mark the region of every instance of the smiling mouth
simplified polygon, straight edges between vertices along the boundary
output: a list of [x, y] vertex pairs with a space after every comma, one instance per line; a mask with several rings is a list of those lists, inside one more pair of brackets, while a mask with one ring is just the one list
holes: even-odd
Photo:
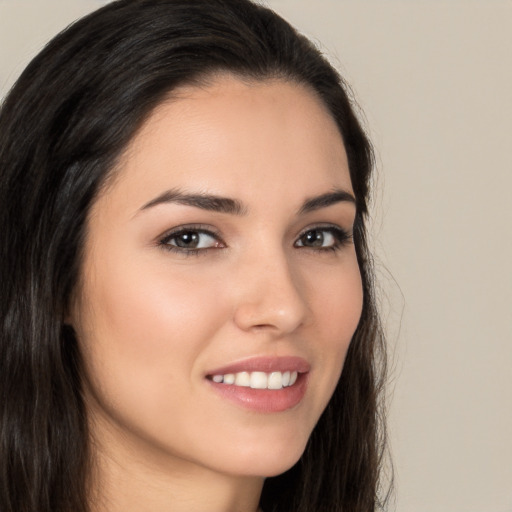
[[253, 389], [258, 389], [279, 390], [288, 387], [293, 386], [300, 374], [296, 371], [287, 371], [283, 372], [277, 371], [267, 373], [260, 371], [247, 372], [246, 370], [241, 372], [222, 374], [217, 374], [207, 377], [212, 381], [218, 384], [224, 384], [230, 386], [245, 387]]
[[240, 407], [259, 413], [270, 413], [283, 412], [295, 408], [303, 399], [307, 390], [311, 367], [309, 362], [301, 357], [289, 356], [279, 357], [255, 357], [237, 362], [209, 371], [205, 376], [211, 388], [215, 393]]

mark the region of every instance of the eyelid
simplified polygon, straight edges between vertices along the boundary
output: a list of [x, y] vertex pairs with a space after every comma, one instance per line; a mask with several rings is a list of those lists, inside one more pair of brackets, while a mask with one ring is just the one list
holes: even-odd
[[[168, 251], [174, 251], [183, 254], [193, 254], [204, 253], [209, 250], [215, 248], [225, 248], [225, 243], [217, 229], [210, 225], [200, 224], [185, 224], [183, 225], [177, 226], [167, 231], [157, 238], [157, 245]], [[217, 240], [223, 246], [203, 248], [188, 248], [175, 246], [168, 243], [171, 240], [186, 232], [195, 232], [207, 235]]]
[[[336, 250], [353, 241], [353, 229], [347, 229], [336, 224], [323, 223], [309, 226], [300, 231], [294, 243], [294, 247], [305, 247], [303, 248], [319, 251]], [[310, 231], [327, 231], [332, 233], [336, 241], [335, 245], [324, 247], [311, 247], [303, 245], [296, 245], [301, 238]]]

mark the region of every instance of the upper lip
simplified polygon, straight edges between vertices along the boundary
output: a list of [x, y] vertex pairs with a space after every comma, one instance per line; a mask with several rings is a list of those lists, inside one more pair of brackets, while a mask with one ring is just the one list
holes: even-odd
[[261, 357], [254, 357], [233, 363], [220, 367], [208, 372], [207, 375], [222, 375], [243, 372], [253, 372], [258, 371], [267, 373], [276, 372], [295, 371], [299, 373], [307, 373], [310, 369], [310, 364], [303, 358], [295, 356], [287, 356], [275, 357], [263, 356]]

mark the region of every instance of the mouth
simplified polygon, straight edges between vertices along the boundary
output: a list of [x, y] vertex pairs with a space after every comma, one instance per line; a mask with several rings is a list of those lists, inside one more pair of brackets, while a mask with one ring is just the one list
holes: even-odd
[[286, 411], [295, 407], [302, 401], [306, 392], [310, 366], [308, 362], [301, 358], [293, 357], [283, 357], [279, 358], [254, 358], [215, 370], [207, 374], [206, 378], [215, 393], [243, 408], [265, 413]]
[[299, 373], [296, 371], [289, 371], [281, 372], [279, 371], [268, 373], [260, 371], [248, 372], [244, 371], [235, 373], [217, 374], [207, 377], [215, 383], [243, 387], [249, 387], [252, 389], [260, 389], [277, 390], [294, 385], [297, 380]]

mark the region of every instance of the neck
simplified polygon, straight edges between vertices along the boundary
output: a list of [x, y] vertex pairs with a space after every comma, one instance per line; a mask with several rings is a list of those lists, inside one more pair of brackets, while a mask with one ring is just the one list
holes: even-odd
[[236, 476], [223, 474], [182, 459], [156, 453], [149, 457], [147, 452], [131, 444], [121, 446], [95, 440], [93, 444], [93, 471], [91, 481], [91, 512], [170, 512], [231, 512], [257, 512], [264, 479], [259, 477]]

